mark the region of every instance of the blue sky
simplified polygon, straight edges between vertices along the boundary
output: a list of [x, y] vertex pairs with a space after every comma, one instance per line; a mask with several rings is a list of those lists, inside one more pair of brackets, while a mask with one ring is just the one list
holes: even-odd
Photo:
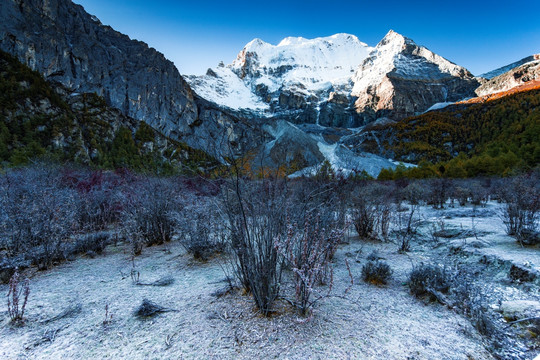
[[534, 53], [540, 53], [540, 0], [493, 1], [455, 0], [451, 2], [423, 1], [365, 1], [361, 0], [349, 1], [289, 1], [279, 0], [260, 2], [239, 0], [233, 1], [112, 0], [74, 0], [104, 23], [133, 38], [144, 41], [161, 52], [176, 64], [182, 74], [200, 74], [222, 61], [226, 64], [230, 63], [245, 44], [254, 38], [260, 38], [273, 44], [288, 36], [299, 36], [310, 38], [325, 36], [343, 32], [356, 35], [362, 41], [373, 47], [391, 29], [411, 38], [417, 43], [466, 68], [476, 75], [518, 60]]

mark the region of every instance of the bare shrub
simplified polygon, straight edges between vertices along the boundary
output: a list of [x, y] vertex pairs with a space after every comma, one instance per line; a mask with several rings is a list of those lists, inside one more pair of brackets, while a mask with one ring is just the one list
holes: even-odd
[[440, 179], [433, 179], [429, 180], [428, 184], [429, 184], [428, 197], [429, 199], [427, 203], [437, 209], [442, 209], [448, 199], [451, 192], [451, 188], [452, 184], [451, 180], [446, 178]]
[[98, 254], [102, 254], [107, 245], [112, 244], [112, 237], [110, 232], [104, 231], [90, 233], [86, 234], [82, 234], [74, 236], [71, 247], [65, 251], [65, 256], [86, 253], [92, 252]]
[[221, 204], [223, 212], [227, 218], [230, 232], [230, 243], [233, 254], [232, 265], [236, 276], [244, 288], [252, 294], [256, 304], [263, 315], [268, 316], [272, 311], [272, 305], [278, 296], [280, 287], [283, 261], [274, 245], [274, 240], [284, 234], [286, 230], [285, 206], [287, 197], [287, 185], [285, 180], [269, 179], [258, 181], [245, 181], [238, 176], [230, 181], [223, 187]]
[[538, 234], [538, 228], [540, 213], [540, 183], [538, 177], [533, 174], [532, 175], [518, 177], [506, 180], [500, 191], [500, 198], [505, 202], [501, 215], [502, 220], [506, 227], [507, 234], [516, 237], [520, 243], [528, 245], [534, 245], [539, 237]]
[[370, 204], [363, 198], [359, 198], [354, 202], [354, 206], [352, 211], [353, 223], [356, 231], [361, 238], [368, 238], [373, 237], [375, 227], [376, 217], [376, 209], [375, 205]]
[[181, 229], [181, 243], [188, 253], [192, 255], [196, 260], [206, 261], [214, 254], [225, 252], [227, 249], [229, 236], [225, 223], [225, 219], [223, 219], [213, 205], [202, 199], [197, 199], [197, 205], [189, 206], [180, 214], [181, 219], [179, 221]]
[[135, 314], [137, 317], [144, 318], [152, 317], [156, 315], [162, 313], [167, 312], [178, 311], [173, 309], [172, 309], [161, 306], [147, 299], [143, 299], [142, 304], [136, 309]]
[[75, 192], [71, 189], [63, 187], [59, 182], [57, 169], [49, 166], [39, 165], [29, 168], [10, 171], [3, 175], [0, 184], [0, 201], [3, 209], [0, 219], [1, 246], [7, 250], [8, 257], [15, 257], [21, 253], [41, 268], [47, 268], [55, 261], [63, 260], [64, 249], [67, 240], [74, 231], [76, 222]]
[[425, 198], [425, 188], [421, 185], [419, 181], [412, 181], [404, 188], [402, 192], [405, 200], [410, 204], [417, 205]]
[[454, 180], [454, 187], [450, 188], [451, 194], [452, 199], [455, 199], [459, 202], [460, 206], [465, 206], [469, 200], [473, 205], [480, 206], [485, 206], [488, 200], [490, 191], [489, 187], [484, 186], [480, 180], [476, 179], [464, 179], [460, 180]]
[[460, 206], [465, 206], [471, 196], [471, 191], [464, 186], [460, 185], [456, 186], [453, 192], [453, 198], [457, 200]]
[[419, 205], [410, 205], [406, 210], [398, 213], [397, 218], [397, 223], [398, 229], [396, 233], [399, 246], [398, 251], [402, 253], [410, 251], [412, 239], [416, 236], [419, 224], [419, 220], [415, 216], [417, 213]]
[[12, 322], [21, 321], [23, 320], [25, 310], [30, 292], [29, 281], [27, 277], [21, 282], [20, 272], [16, 271], [11, 278], [9, 285], [9, 290], [7, 296], [7, 303], [8, 313], [10, 317]]
[[147, 178], [142, 180], [133, 188], [131, 193], [126, 194], [126, 207], [122, 215], [124, 231], [128, 239], [132, 245], [133, 253], [136, 255], [140, 254], [144, 245], [149, 246], [171, 241], [176, 229], [177, 221], [176, 211], [181, 211], [181, 207], [178, 196], [170, 182], [166, 179], [151, 178]]
[[126, 184], [134, 178], [129, 173], [121, 172], [86, 171], [82, 170], [77, 171], [65, 169], [62, 174], [61, 180], [63, 185], [77, 191], [77, 221], [81, 230], [86, 231], [100, 231], [119, 222], [122, 210], [124, 208], [122, 192], [125, 188]]
[[102, 324], [105, 326], [109, 325], [112, 322], [113, 318], [113, 314], [110, 308], [109, 303], [106, 303], [105, 306], [104, 311], [105, 309], [104, 319]]
[[325, 296], [315, 294], [315, 287], [317, 282], [326, 281], [330, 282], [330, 291], [333, 280], [331, 266], [331, 261], [339, 244], [342, 240], [346, 229], [333, 227], [321, 228], [319, 217], [309, 212], [306, 216], [302, 230], [295, 224], [287, 223], [287, 235], [276, 240], [276, 247], [281, 255], [285, 258], [287, 264], [294, 273], [295, 300], [291, 302], [299, 311], [303, 315], [307, 315], [311, 310], [316, 302]]
[[451, 283], [451, 276], [445, 269], [435, 265], [428, 265], [421, 263], [420, 265], [414, 266], [409, 276], [408, 286], [412, 294], [417, 297], [421, 297], [428, 296], [430, 300], [434, 301], [438, 299], [438, 293], [446, 293], [449, 291]]
[[353, 195], [351, 215], [353, 224], [358, 234], [361, 238], [378, 238], [387, 239], [389, 232], [389, 228], [393, 213], [393, 208], [388, 191], [390, 190], [383, 185], [371, 184], [371, 185], [356, 189]]
[[389, 265], [385, 262], [378, 260], [374, 261], [370, 259], [362, 268], [362, 279], [366, 282], [376, 285], [382, 285], [386, 284], [391, 277], [393, 272]]

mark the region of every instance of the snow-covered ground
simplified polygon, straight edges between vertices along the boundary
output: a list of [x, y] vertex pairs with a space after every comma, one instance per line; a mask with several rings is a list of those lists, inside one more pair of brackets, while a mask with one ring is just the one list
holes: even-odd
[[[471, 267], [480, 264], [474, 252], [490, 254], [499, 258], [533, 267], [540, 266], [540, 256], [537, 248], [522, 248], [511, 238], [504, 235], [502, 225], [498, 218], [499, 204], [489, 203], [486, 208], [460, 207], [435, 210], [425, 206], [421, 207], [419, 217], [425, 220], [419, 232], [425, 234], [413, 243], [410, 253], [399, 254], [396, 243], [360, 240], [352, 232], [348, 243], [341, 245], [334, 260], [334, 281], [333, 296], [320, 303], [311, 319], [299, 318], [286, 303], [278, 303], [276, 316], [264, 318], [258, 314], [250, 297], [236, 292], [217, 297], [212, 294], [224, 287], [223, 258], [215, 258], [207, 263], [200, 263], [191, 259], [177, 243], [144, 249], [143, 254], [132, 261], [128, 246], [122, 244], [107, 248], [106, 254], [93, 259], [80, 258], [47, 271], [34, 273], [31, 277], [31, 292], [26, 314], [27, 320], [23, 327], [8, 324], [5, 301], [0, 303], [0, 313], [3, 317], [0, 329], [0, 359], [92, 359], [115, 358], [144, 359], [178, 358], [189, 359], [233, 359], [272, 358], [305, 359], [492, 359], [484, 347], [489, 341], [479, 335], [468, 319], [439, 304], [427, 304], [413, 297], [405, 284], [412, 266], [421, 262], [469, 261]], [[504, 265], [484, 265], [478, 277], [494, 288], [494, 294], [506, 300], [539, 300], [540, 294], [534, 284], [509, 283]], [[361, 269], [373, 249], [395, 270], [388, 285], [382, 287], [366, 284], [360, 280]], [[432, 223], [441, 224], [441, 218], [448, 228], [476, 231], [463, 238], [431, 240], [426, 234]], [[177, 311], [164, 313], [151, 319], [141, 320], [134, 316], [134, 311], [144, 298]], [[170, 275], [175, 282], [164, 287], [134, 285], [129, 274], [133, 268], [138, 271], [142, 282], [150, 282]], [[532, 359], [539, 351], [519, 347], [510, 351], [516, 359]], [[44, 323], [48, 319], [79, 303], [80, 310], [65, 318]], [[351, 286], [345, 260], [350, 264], [354, 282]], [[104, 325], [106, 304], [113, 317]], [[0, 285], [0, 293], [7, 293], [7, 285]], [[502, 273], [500, 278], [492, 276], [493, 271]]]

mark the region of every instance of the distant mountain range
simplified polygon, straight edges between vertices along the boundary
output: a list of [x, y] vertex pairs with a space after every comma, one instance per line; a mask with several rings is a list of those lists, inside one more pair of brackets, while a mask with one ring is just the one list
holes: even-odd
[[288, 38], [273, 46], [257, 38], [247, 44], [229, 65], [221, 64], [200, 76], [184, 76], [159, 52], [110, 28], [69, 0], [4, 0], [0, 8], [0, 49], [12, 54], [29, 67], [40, 72], [50, 82], [59, 83], [69, 94], [96, 93], [108, 106], [116, 108], [124, 115], [145, 122], [165, 136], [205, 151], [223, 161], [228, 157], [249, 154], [254, 168], [261, 166], [284, 167], [299, 174], [308, 172], [326, 159], [336, 168], [365, 170], [374, 176], [384, 167], [395, 167], [395, 163], [383, 157], [367, 153], [352, 140], [367, 126], [397, 121], [465, 99], [507, 90], [539, 78], [539, 55], [534, 55], [479, 77], [391, 30], [375, 47], [368, 46], [353, 35], [341, 34], [316, 39]]

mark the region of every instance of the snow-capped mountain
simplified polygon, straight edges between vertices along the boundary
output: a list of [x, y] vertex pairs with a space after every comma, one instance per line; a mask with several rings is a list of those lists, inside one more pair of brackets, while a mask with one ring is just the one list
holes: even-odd
[[455, 101], [474, 95], [474, 89], [480, 84], [468, 70], [451, 62], [423, 47], [416, 44], [411, 40], [391, 30], [380, 42], [359, 67], [353, 78], [354, 85], [351, 95], [357, 98], [355, 105], [357, 112], [363, 114], [366, 119], [374, 119], [384, 117], [399, 119], [423, 112], [435, 104]]
[[316, 94], [331, 87], [339, 88], [348, 86], [352, 74], [358, 66], [367, 56], [371, 48], [364, 43], [360, 42], [356, 36], [347, 34], [337, 34], [332, 36], [313, 39], [309, 40], [301, 37], [289, 37], [284, 39], [277, 45], [272, 45], [259, 39], [255, 39], [246, 45], [233, 62], [230, 67], [240, 78], [248, 80], [251, 85], [256, 87], [260, 93], [274, 93], [284, 86], [290, 88], [295, 87], [308, 93]]
[[188, 82], [200, 96], [227, 108], [248, 110], [262, 117], [284, 119], [298, 124], [309, 123], [333, 127], [357, 127], [382, 117], [397, 119], [423, 112], [436, 103], [457, 101], [474, 95], [474, 89], [480, 85], [470, 72], [391, 30], [375, 48], [370, 47], [353, 35], [339, 34], [328, 37], [309, 39], [288, 37], [275, 46], [257, 38], [247, 44], [230, 65], [209, 69], [205, 76], [188, 76]]
[[[498, 73], [504, 69], [508, 69], [508, 70], [492, 78], [476, 89], [477, 96], [484, 96], [499, 92], [503, 92], [531, 81], [540, 80], [540, 54], [536, 54], [517, 62], [493, 71], [487, 74], [494, 74]], [[526, 61], [520, 65], [521, 62], [528, 59], [533, 59], [530, 61]], [[519, 64], [518, 66], [512, 66], [516, 64]]]
[[205, 76], [188, 76], [187, 80], [200, 96], [228, 108], [250, 110], [267, 117], [278, 117], [298, 123], [320, 123], [327, 126], [358, 126], [351, 118], [355, 113], [346, 114], [349, 103], [347, 98], [352, 88], [351, 78], [357, 68], [373, 48], [360, 41], [356, 36], [347, 34], [337, 34], [332, 36], [313, 39], [307, 39], [300, 37], [289, 37], [284, 39], [277, 45], [270, 44], [259, 39], [255, 39], [246, 45], [231, 64], [210, 69]]
[[540, 60], [540, 54], [536, 54], [524, 58], [520, 60], [502, 67], [496, 69], [480, 75], [478, 76], [489, 80], [493, 78], [503, 74], [517, 67], [522, 65], [536, 60]]

